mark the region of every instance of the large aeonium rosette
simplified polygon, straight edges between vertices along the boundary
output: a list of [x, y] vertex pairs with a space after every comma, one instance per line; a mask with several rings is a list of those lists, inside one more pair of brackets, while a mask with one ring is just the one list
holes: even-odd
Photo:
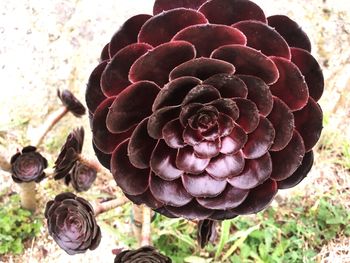
[[320, 67], [310, 53], [311, 47], [308, 37], [296, 23], [287, 17], [279, 15], [266, 18], [259, 6], [248, 0], [210, 0], [184, 1], [157, 0], [154, 6], [154, 15], [137, 15], [126, 21], [102, 51], [101, 62], [91, 74], [86, 93], [86, 98], [92, 120], [93, 140], [95, 151], [101, 163], [111, 170], [118, 185], [133, 202], [146, 204], [162, 214], [172, 217], [224, 219], [243, 214], [256, 213], [268, 205], [279, 188], [289, 188], [299, 183], [307, 174], [313, 163], [312, 149], [318, 140], [322, 127], [322, 112], [317, 102], [323, 91], [323, 77]]

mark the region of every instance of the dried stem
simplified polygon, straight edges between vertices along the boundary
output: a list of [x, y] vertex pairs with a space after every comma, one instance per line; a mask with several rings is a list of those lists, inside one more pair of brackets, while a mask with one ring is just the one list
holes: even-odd
[[95, 213], [96, 216], [100, 214], [121, 206], [125, 204], [130, 201], [125, 197], [124, 196], [117, 199], [115, 199], [108, 201], [96, 204], [93, 205]]
[[20, 186], [20, 194], [21, 204], [22, 208], [29, 210], [33, 212], [36, 210], [36, 183], [34, 182], [30, 182], [26, 183], [21, 183], [17, 184]]
[[36, 147], [40, 146], [40, 145], [47, 134], [55, 125], [60, 119], [68, 113], [68, 109], [66, 107], [62, 106], [61, 108], [49, 115], [49, 116], [46, 120], [37, 130], [34, 135], [32, 140], [31, 141], [31, 145], [35, 146]]
[[2, 169], [2, 170], [10, 173], [11, 171], [11, 165], [5, 157], [1, 154], [0, 155], [0, 169]]
[[142, 215], [142, 206], [139, 206], [134, 204], [132, 208], [134, 223], [133, 221], [132, 227], [134, 234], [135, 237], [138, 243], [138, 246], [141, 246], [141, 233], [143, 216]]
[[101, 165], [98, 161], [91, 157], [80, 154], [79, 157], [79, 162], [94, 169], [98, 172], [103, 173], [107, 173], [108, 170]]
[[141, 242], [141, 246], [147, 246], [151, 245], [151, 210], [149, 207], [145, 206], [143, 208], [143, 219], [142, 223]]

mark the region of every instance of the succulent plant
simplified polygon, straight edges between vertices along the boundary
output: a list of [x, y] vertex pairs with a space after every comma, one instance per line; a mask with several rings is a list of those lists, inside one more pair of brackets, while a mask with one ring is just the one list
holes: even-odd
[[57, 95], [61, 101], [64, 106], [65, 107], [66, 107], [68, 111], [72, 113], [74, 116], [79, 117], [80, 117], [86, 113], [86, 110], [83, 104], [75, 97], [73, 93], [66, 89], [62, 91], [58, 90], [57, 91]]
[[95, 180], [97, 176], [97, 171], [93, 168], [78, 161], [79, 162], [76, 162], [72, 169], [70, 173], [66, 175], [64, 179], [66, 184], [71, 184], [75, 190], [79, 192], [83, 191], [87, 191], [91, 186]]
[[114, 263], [170, 263], [172, 262], [170, 258], [157, 252], [156, 249], [150, 246], [145, 246], [135, 250], [127, 250], [123, 251], [117, 255], [114, 261]]
[[206, 219], [220, 220], [261, 211], [271, 202], [278, 190], [294, 186], [304, 178], [312, 166], [313, 158], [312, 148], [318, 140], [322, 129], [322, 111], [317, 102], [323, 91], [323, 76], [320, 66], [311, 54], [310, 40], [298, 24], [286, 16], [279, 15], [267, 17], [259, 6], [249, 0], [214, 0], [178, 1], [155, 0], [153, 15], [137, 15], [127, 20], [113, 36], [101, 53], [101, 62], [93, 71], [87, 84], [86, 99], [92, 128], [94, 149], [99, 160], [105, 167], [110, 168], [117, 183], [129, 199], [136, 203], [144, 203], [159, 212], [167, 216], [201, 220]]
[[98, 247], [101, 239], [101, 231], [95, 220], [93, 208], [86, 200], [71, 193], [63, 193], [56, 196], [54, 200], [49, 201], [46, 206], [45, 212], [49, 233], [59, 246], [70, 255], [86, 252], [87, 249], [93, 250]]
[[81, 154], [83, 146], [84, 140], [84, 131], [83, 127], [74, 129], [68, 136], [65, 143], [62, 147], [60, 152], [55, 162], [54, 179], [57, 180], [61, 179], [67, 176], [70, 172], [79, 159], [79, 155]]
[[45, 178], [45, 174], [44, 169], [46, 169], [48, 165], [47, 160], [40, 153], [36, 151], [36, 147], [31, 146], [27, 146], [22, 149], [23, 150], [18, 152], [12, 156], [10, 161], [11, 167], [11, 172], [13, 180], [17, 183], [39, 182]]

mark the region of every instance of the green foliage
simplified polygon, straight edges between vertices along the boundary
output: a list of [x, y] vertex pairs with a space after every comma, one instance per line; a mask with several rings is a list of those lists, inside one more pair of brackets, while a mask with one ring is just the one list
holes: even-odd
[[205, 263], [210, 262], [238, 262], [246, 263], [250, 262], [265, 263], [300, 262], [315, 262], [315, 257], [324, 245], [341, 234], [350, 236], [350, 215], [345, 207], [337, 203], [329, 196], [325, 196], [312, 203], [303, 197], [296, 197], [283, 207], [271, 208], [255, 216], [242, 216], [231, 220], [223, 221], [219, 230], [220, 235], [215, 245], [210, 244], [202, 252], [198, 247], [195, 240], [196, 232], [196, 224], [180, 219], [168, 219], [159, 215], [153, 226], [153, 243], [163, 253], [172, 258], [173, 262], [201, 262]]
[[27, 210], [20, 208], [20, 200], [19, 195], [12, 195], [7, 202], [1, 205], [0, 210], [0, 255], [8, 253], [19, 254], [23, 253], [24, 247], [24, 242], [29, 239], [32, 238], [38, 234], [42, 225], [41, 221], [33, 217], [31, 213]]

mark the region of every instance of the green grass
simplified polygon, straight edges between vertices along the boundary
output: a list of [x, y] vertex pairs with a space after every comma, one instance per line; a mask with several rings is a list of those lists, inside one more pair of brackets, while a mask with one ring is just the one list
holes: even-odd
[[260, 263], [305, 262], [315, 262], [315, 257], [324, 245], [340, 235], [350, 236], [349, 213], [345, 207], [328, 195], [322, 197], [314, 202], [307, 200], [302, 196], [296, 197], [282, 207], [271, 207], [267, 210], [251, 217], [244, 216], [221, 222], [220, 233], [216, 245], [210, 244], [203, 250], [199, 249], [195, 239], [196, 235], [196, 225], [181, 219], [168, 219], [160, 215], [153, 224], [153, 243], [163, 253], [169, 256], [175, 263], [186, 262], [204, 262], [256, 262]]
[[1, 205], [0, 210], [0, 255], [9, 253], [16, 254], [21, 254], [24, 250], [24, 242], [38, 235], [42, 226], [42, 221], [35, 217], [28, 211], [20, 208], [20, 200], [19, 195], [16, 194], [11, 196]]

